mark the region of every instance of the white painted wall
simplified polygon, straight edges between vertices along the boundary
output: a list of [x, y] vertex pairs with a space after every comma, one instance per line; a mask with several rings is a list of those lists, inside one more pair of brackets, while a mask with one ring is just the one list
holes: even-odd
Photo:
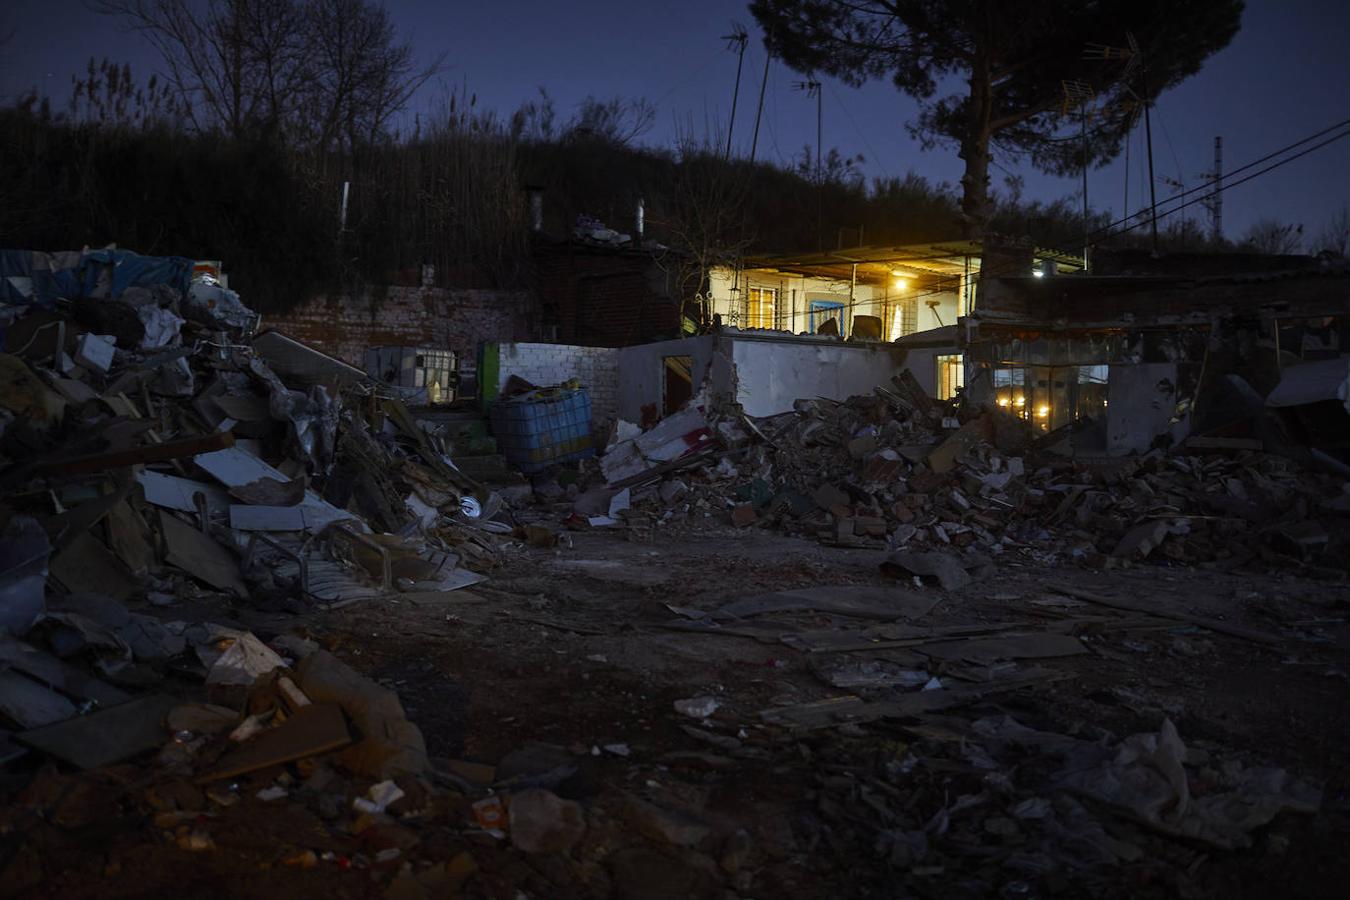
[[623, 348], [617, 351], [617, 413], [620, 418], [638, 424], [643, 420], [642, 407], [653, 403], [659, 415], [664, 395], [664, 358], [668, 356], [690, 356], [694, 394], [698, 393], [708, 375], [715, 348], [716, 336], [706, 335]]
[[1129, 363], [1110, 366], [1107, 393], [1108, 403], [1106, 419], [1106, 450], [1109, 455], [1125, 455], [1131, 452], [1146, 452], [1156, 436], [1172, 431], [1174, 440], [1184, 440], [1189, 430], [1188, 419], [1173, 427], [1167, 423], [1174, 413], [1177, 400], [1176, 393], [1159, 390], [1159, 384], [1165, 381], [1174, 387], [1177, 383], [1178, 367], [1173, 363]]
[[854, 395], [870, 393], [874, 387], [889, 385], [891, 377], [899, 371], [896, 349], [887, 344], [865, 343], [845, 343], [823, 339], [762, 340], [729, 337], [736, 374], [737, 398], [749, 416], [767, 416], [789, 411], [796, 399], [820, 397], [842, 400]]

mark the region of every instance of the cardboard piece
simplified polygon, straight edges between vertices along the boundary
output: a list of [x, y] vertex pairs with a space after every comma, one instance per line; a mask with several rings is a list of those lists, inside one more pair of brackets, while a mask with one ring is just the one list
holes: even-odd
[[161, 528], [167, 549], [166, 561], [188, 572], [202, 581], [218, 589], [232, 592], [240, 597], [247, 596], [248, 590], [242, 579], [236, 560], [228, 550], [201, 532], [170, 514], [162, 512], [160, 516]]
[[166, 742], [164, 717], [178, 701], [163, 695], [148, 695], [82, 716], [17, 734], [15, 741], [87, 770], [104, 767], [159, 748]]
[[341, 707], [337, 703], [323, 702], [300, 707], [291, 718], [276, 728], [263, 732], [236, 750], [221, 758], [214, 770], [198, 778], [199, 784], [231, 777], [307, 757], [330, 752], [348, 746], [353, 740]]

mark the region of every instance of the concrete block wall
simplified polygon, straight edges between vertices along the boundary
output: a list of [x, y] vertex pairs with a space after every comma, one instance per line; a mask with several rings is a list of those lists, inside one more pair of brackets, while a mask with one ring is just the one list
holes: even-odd
[[618, 349], [557, 344], [517, 342], [499, 344], [498, 392], [503, 389], [510, 376], [515, 375], [541, 387], [554, 385], [575, 377], [588, 390], [592, 406], [592, 420], [598, 425], [612, 421], [617, 414], [619, 398]]
[[492, 290], [390, 287], [355, 296], [319, 297], [285, 315], [264, 316], [263, 329], [275, 329], [360, 368], [366, 348], [376, 346], [413, 346], [455, 350], [462, 364], [472, 368], [479, 343], [522, 340], [538, 336], [530, 332], [534, 302], [530, 293]]

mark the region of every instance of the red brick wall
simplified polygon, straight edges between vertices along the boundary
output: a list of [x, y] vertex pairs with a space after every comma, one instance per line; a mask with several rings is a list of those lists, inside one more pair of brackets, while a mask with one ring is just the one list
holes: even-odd
[[360, 297], [321, 297], [283, 316], [264, 316], [263, 329], [275, 329], [356, 366], [362, 366], [365, 348], [377, 346], [417, 346], [452, 349], [472, 365], [479, 342], [527, 341], [539, 337], [531, 294], [488, 290], [392, 287]]
[[617, 347], [629, 346], [677, 336], [679, 332], [679, 306], [667, 295], [665, 274], [651, 257], [638, 251], [620, 251], [572, 246], [541, 249], [535, 260], [539, 295], [549, 319], [557, 324], [556, 342], [584, 346]]

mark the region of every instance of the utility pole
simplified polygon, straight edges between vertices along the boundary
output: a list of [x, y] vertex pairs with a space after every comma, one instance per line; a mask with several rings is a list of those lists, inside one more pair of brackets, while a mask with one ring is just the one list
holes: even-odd
[[748, 34], [742, 25], [734, 24], [732, 33], [721, 38], [727, 42], [727, 50], [735, 50], [738, 54], [738, 59], [731, 111], [727, 137], [726, 158], [730, 158], [735, 119], [736, 115], [743, 62], [748, 43]]
[[750, 160], [752, 164], [756, 156], [757, 144], [761, 121], [768, 73], [772, 55], [766, 44], [766, 55], [759, 96], [750, 154]]
[[1214, 140], [1214, 161], [1212, 211], [1213, 238], [1217, 242], [1222, 241], [1223, 237], [1222, 216], [1223, 194], [1222, 178], [1223, 174], [1222, 151], [1222, 136], [1216, 136]]
[[1157, 256], [1159, 251], [1158, 242], [1156, 188], [1154, 171], [1153, 148], [1151, 134], [1151, 121], [1149, 112], [1151, 104], [1148, 94], [1146, 70], [1142, 70], [1142, 76], [1144, 95], [1144, 113], [1149, 181], [1151, 229], [1151, 237], [1153, 254]]
[[[1137, 40], [1131, 32], [1126, 32], [1127, 48], [1114, 47], [1097, 43], [1088, 43], [1083, 58], [1094, 60], [1121, 60], [1125, 62], [1124, 70], [1120, 73], [1119, 80], [1130, 94], [1143, 105], [1148, 166], [1152, 247], [1154, 255], [1158, 254], [1156, 186], [1154, 173], [1150, 110], [1151, 102], [1148, 87], [1146, 61]], [[1141, 92], [1135, 92], [1130, 86], [1130, 79], [1137, 68], [1139, 73]], [[1126, 199], [1128, 204], [1128, 181]], [[1129, 215], [1128, 207], [1125, 212]]]

